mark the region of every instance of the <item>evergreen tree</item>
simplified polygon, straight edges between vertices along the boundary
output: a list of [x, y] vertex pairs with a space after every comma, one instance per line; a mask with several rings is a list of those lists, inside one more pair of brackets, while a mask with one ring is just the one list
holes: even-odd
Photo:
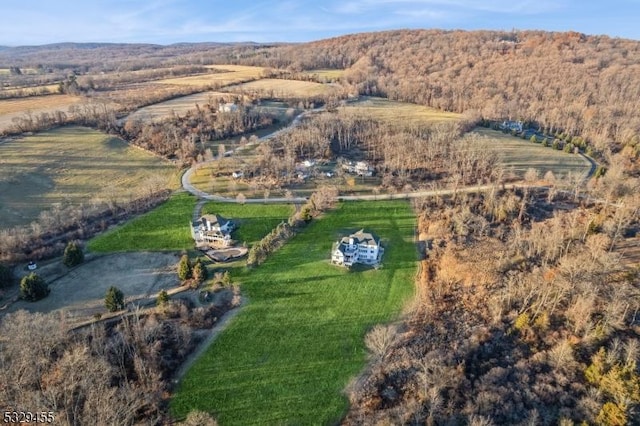
[[157, 306], [165, 306], [169, 301], [169, 296], [166, 290], [162, 290], [158, 293], [157, 302]]
[[44, 280], [37, 274], [32, 272], [28, 275], [22, 278], [20, 285], [20, 297], [25, 300], [32, 301], [36, 301], [41, 299], [45, 297], [49, 294], [49, 289], [47, 285]]
[[116, 287], [112, 286], [107, 290], [105, 297], [105, 306], [110, 312], [114, 312], [120, 309], [124, 309], [124, 295], [122, 291]]
[[190, 261], [187, 255], [183, 255], [180, 260], [178, 266], [178, 277], [181, 281], [185, 281], [192, 278], [193, 269]]
[[193, 268], [192, 274], [194, 279], [199, 283], [201, 283], [205, 281], [208, 277], [208, 272], [205, 266], [200, 259], [197, 259], [197, 260]]
[[63, 264], [68, 267], [72, 267], [81, 264], [84, 260], [84, 254], [79, 246], [75, 242], [70, 242], [66, 247], [64, 253], [63, 260]]

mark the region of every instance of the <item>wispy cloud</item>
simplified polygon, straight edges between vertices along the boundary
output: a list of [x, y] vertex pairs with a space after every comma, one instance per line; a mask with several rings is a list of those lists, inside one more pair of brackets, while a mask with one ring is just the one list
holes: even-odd
[[604, 2], [585, 2], [573, 0], [324, 0], [320, 3], [292, 0], [97, 0], [80, 5], [74, 0], [4, 0], [0, 17], [0, 44], [37, 44], [64, 41], [101, 41], [169, 43], [185, 41], [304, 41], [348, 33], [399, 28], [469, 28], [501, 29], [507, 27], [560, 30], [567, 29], [640, 38], [640, 29], [634, 20], [640, 13], [640, 6], [636, 0], [608, 0]]

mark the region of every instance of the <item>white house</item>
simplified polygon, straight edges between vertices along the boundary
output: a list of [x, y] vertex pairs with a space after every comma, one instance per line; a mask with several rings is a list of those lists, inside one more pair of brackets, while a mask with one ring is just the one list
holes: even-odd
[[332, 263], [342, 266], [350, 267], [354, 264], [358, 263], [368, 265], [376, 265], [380, 263], [384, 250], [380, 244], [380, 240], [375, 238], [371, 233], [366, 232], [362, 229], [357, 232], [341, 239], [334, 244], [332, 251]]
[[219, 105], [218, 110], [220, 112], [234, 112], [238, 111], [238, 107], [236, 104], [232, 103], [225, 103]]
[[367, 162], [362, 161], [358, 161], [355, 166], [355, 173], [360, 176], [372, 176], [373, 174], [373, 170], [369, 165]]
[[191, 225], [192, 236], [197, 243], [208, 243], [219, 246], [226, 247], [230, 246], [232, 242], [231, 237], [231, 233], [235, 227], [234, 222], [219, 215], [204, 215]]

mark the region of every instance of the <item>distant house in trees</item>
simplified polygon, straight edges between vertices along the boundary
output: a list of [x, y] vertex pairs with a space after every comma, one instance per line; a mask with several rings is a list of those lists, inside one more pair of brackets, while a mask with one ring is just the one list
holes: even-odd
[[520, 133], [524, 130], [524, 123], [521, 121], [512, 121], [506, 120], [498, 127], [503, 130], [514, 131]]
[[238, 106], [234, 103], [225, 103], [219, 105], [218, 110], [220, 112], [234, 112], [238, 111]]
[[235, 228], [234, 222], [219, 215], [204, 215], [195, 222], [191, 224], [191, 228], [192, 236], [197, 244], [207, 244], [219, 247], [228, 247], [232, 244], [231, 233]]
[[359, 176], [366, 176], [368, 177], [373, 175], [374, 169], [366, 161], [362, 161], [354, 162], [351, 161], [343, 165], [343, 167], [348, 173], [355, 174]]
[[380, 240], [362, 229], [357, 232], [341, 239], [333, 245], [331, 259], [332, 263], [341, 266], [350, 267], [357, 263], [368, 265], [379, 265], [384, 251], [380, 244]]

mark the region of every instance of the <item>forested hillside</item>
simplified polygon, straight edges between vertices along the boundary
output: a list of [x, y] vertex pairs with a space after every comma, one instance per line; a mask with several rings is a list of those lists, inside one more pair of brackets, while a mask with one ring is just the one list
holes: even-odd
[[535, 122], [551, 133], [562, 132], [587, 138], [603, 152], [612, 140], [616, 142], [615, 151], [631, 144], [629, 155], [637, 156], [640, 128], [640, 42], [603, 36], [588, 36], [578, 33], [555, 33], [534, 31], [512, 32], [478, 31], [473, 32], [428, 30], [424, 31], [399, 31], [357, 34], [305, 44], [256, 49], [242, 59], [246, 63], [298, 70], [326, 68], [348, 68], [344, 79], [362, 94], [374, 94], [457, 112], [469, 111], [488, 119], [521, 119]]

